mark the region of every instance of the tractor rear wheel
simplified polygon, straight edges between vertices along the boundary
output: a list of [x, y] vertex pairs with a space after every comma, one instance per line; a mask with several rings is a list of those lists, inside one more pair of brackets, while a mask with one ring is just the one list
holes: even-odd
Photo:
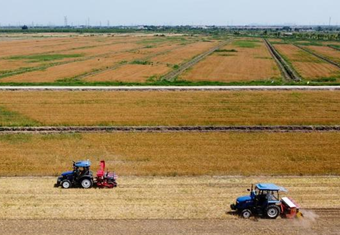
[[81, 182], [81, 184], [82, 188], [87, 189], [92, 187], [92, 181], [89, 179], [83, 179]]
[[266, 209], [266, 214], [269, 219], [275, 219], [279, 216], [280, 212], [280, 208], [278, 206], [272, 205], [270, 207], [269, 205]]
[[70, 181], [68, 180], [63, 180], [61, 184], [62, 188], [67, 189], [71, 187], [72, 185]]
[[249, 209], [245, 209], [241, 212], [241, 216], [245, 219], [247, 219], [251, 217], [252, 213]]

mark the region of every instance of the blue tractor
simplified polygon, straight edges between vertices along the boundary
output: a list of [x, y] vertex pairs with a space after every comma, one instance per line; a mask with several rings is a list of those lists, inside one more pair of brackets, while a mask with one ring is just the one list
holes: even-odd
[[88, 161], [85, 161], [73, 162], [73, 170], [62, 173], [61, 176], [58, 177], [57, 182], [54, 187], [58, 187], [60, 186], [65, 189], [73, 187], [81, 187], [86, 189], [92, 187], [94, 182], [93, 178], [93, 174], [90, 170], [91, 162], [87, 160]]
[[251, 189], [247, 189], [250, 191], [250, 195], [244, 196], [237, 198], [236, 203], [230, 205], [231, 209], [235, 211], [244, 218], [248, 218], [254, 215], [264, 217], [271, 219], [276, 219], [279, 215], [292, 213], [290, 206], [288, 209], [287, 202], [291, 200], [285, 197], [284, 200], [280, 200], [279, 192], [288, 192], [285, 188], [272, 184], [261, 183], [254, 186], [256, 187], [251, 186]]

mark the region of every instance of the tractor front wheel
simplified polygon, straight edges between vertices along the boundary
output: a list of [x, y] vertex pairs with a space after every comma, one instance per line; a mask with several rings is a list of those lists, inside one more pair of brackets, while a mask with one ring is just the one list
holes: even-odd
[[278, 206], [270, 205], [272, 206], [268, 206], [266, 209], [266, 214], [269, 219], [275, 219], [279, 216], [280, 212], [280, 208]]
[[81, 182], [81, 184], [82, 188], [87, 189], [92, 187], [92, 181], [89, 179], [83, 179]]
[[70, 181], [68, 180], [64, 180], [64, 182], [63, 180], [61, 184], [62, 188], [67, 189], [71, 187], [72, 185]]
[[249, 209], [245, 209], [241, 212], [241, 216], [245, 219], [247, 219], [251, 217], [252, 213]]

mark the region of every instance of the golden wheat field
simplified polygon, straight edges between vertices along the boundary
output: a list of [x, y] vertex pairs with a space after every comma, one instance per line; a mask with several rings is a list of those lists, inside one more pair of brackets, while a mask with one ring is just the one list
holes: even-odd
[[99, 91], [83, 92], [55, 92], [51, 91], [41, 92], [19, 92], [0, 92], [0, 125], [5, 126], [38, 125], [103, 125], [152, 126], [163, 125], [167, 126], [210, 125], [334, 125], [340, 124], [340, 100], [339, 91], [283, 91], [279, 92], [273, 91], [190, 91], [186, 92], [174, 91], [159, 91], [141, 92], [137, 91], [119, 92], [103, 92]]
[[334, 77], [338, 77], [340, 73], [339, 68], [310, 54], [297, 47], [293, 45], [287, 44], [276, 44], [275, 47], [292, 65], [295, 70], [305, 79], [316, 79]]
[[[275, 80], [281, 77], [280, 72], [274, 60], [265, 45], [263, 41], [252, 42], [251, 40], [244, 39], [242, 40], [237, 40], [233, 43], [222, 48], [198, 64], [181, 76], [181, 79], [192, 81], [220, 81], [227, 82], [244, 81], [267, 80]], [[243, 45], [248, 42], [253, 43], [246, 47], [243, 46]]]
[[69, 37], [44, 37], [33, 40], [32, 38], [19, 40], [0, 41], [0, 82], [5, 83], [43, 83], [64, 82], [62, 81], [72, 82], [81, 80], [91, 82], [105, 81], [112, 82], [146, 82], [151, 78], [156, 79], [167, 73], [173, 69], [173, 67], [185, 62], [215, 46], [219, 42], [216, 40], [206, 41], [204, 36], [190, 36], [176, 35], [160, 37], [153, 35], [132, 35], [69, 35]]
[[0, 176], [22, 176], [57, 175], [61, 172], [71, 168], [72, 160], [89, 159], [94, 163], [95, 170], [100, 160], [105, 159], [109, 168], [121, 175], [167, 176], [190, 175], [340, 175], [340, 165], [339, 157], [340, 147], [340, 134], [336, 132], [322, 133], [260, 133], [219, 132], [215, 133], [104, 133], [35, 135], [23, 134], [0, 135]]
[[321, 55], [332, 61], [336, 62], [336, 63], [340, 64], [340, 51], [332, 48], [331, 47], [323, 46], [308, 46], [307, 48], [311, 50], [316, 53]]

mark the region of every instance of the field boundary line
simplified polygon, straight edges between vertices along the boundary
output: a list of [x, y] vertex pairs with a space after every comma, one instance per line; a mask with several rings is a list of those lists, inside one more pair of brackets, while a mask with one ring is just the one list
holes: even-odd
[[109, 91], [113, 92], [126, 91], [328, 91], [326, 90], [335, 91], [340, 91], [340, 86], [303, 86], [299, 85], [289, 86], [290, 85], [282, 86], [0, 86], [0, 92], [3, 91], [61, 91]]
[[223, 42], [205, 52], [196, 56], [191, 60], [180, 65], [179, 68], [168, 73], [161, 77], [161, 80], [164, 81], [174, 81], [176, 77], [183, 73], [183, 72], [192, 67], [207, 57], [212, 54], [217, 50], [218, 50], [222, 47], [230, 43], [233, 39], [229, 39], [229, 40]]
[[65, 133], [103, 133], [107, 132], [112, 133], [128, 132], [137, 133], [158, 133], [181, 132], [340, 132], [340, 125], [327, 126], [299, 125], [293, 125], [289, 126], [60, 126], [32, 127], [0, 127], [0, 134], [42, 134]]
[[286, 61], [279, 53], [274, 47], [267, 39], [262, 39], [264, 40], [266, 45], [272, 56], [275, 60], [279, 67], [283, 76], [286, 81], [300, 81], [302, 80], [297, 74]]
[[340, 64], [337, 63], [329, 59], [314, 52], [308, 49], [296, 44], [293, 44], [293, 45], [306, 52], [318, 58], [335, 66], [339, 68], [340, 68]]
[[340, 51], [340, 49], [331, 45], [326, 45], [329, 47], [335, 50]]

